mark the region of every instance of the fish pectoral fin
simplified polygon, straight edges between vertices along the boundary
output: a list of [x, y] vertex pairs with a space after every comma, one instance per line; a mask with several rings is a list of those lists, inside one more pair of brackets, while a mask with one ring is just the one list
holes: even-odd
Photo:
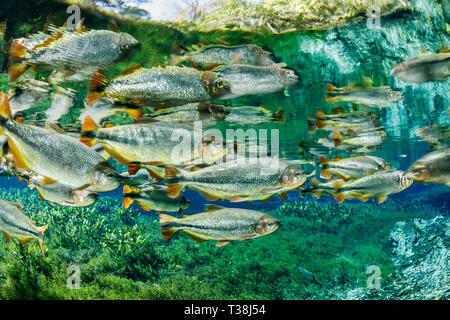
[[380, 204], [384, 202], [388, 197], [389, 196], [381, 196], [377, 198], [378, 202], [378, 204]]
[[184, 186], [180, 185], [175, 184], [173, 185], [169, 185], [167, 189], [166, 190], [167, 194], [169, 197], [174, 199], [179, 197], [181, 194], [183, 187]]
[[287, 192], [284, 192], [279, 194], [280, 197], [284, 202], [287, 201]]
[[216, 247], [222, 247], [227, 245], [231, 243], [231, 241], [227, 240], [226, 241], [222, 240], [220, 241], [218, 241], [216, 245]]
[[203, 238], [197, 234], [193, 232], [187, 230], [183, 230], [183, 233], [192, 238], [195, 242], [199, 244], [205, 241], [207, 240]]
[[21, 238], [20, 237], [19, 242], [22, 247], [28, 244], [33, 238], [32, 237], [29, 237], [25, 238]]
[[47, 177], [43, 177], [42, 182], [43, 185], [50, 185], [56, 183], [57, 181], [51, 178]]
[[13, 156], [15, 164], [18, 169], [22, 169], [26, 170], [29, 168], [28, 167], [23, 160], [23, 156], [21, 154], [19, 150], [12, 140], [12, 139], [9, 138], [7, 139], [10, 151]]
[[4, 231], [3, 230], [3, 234], [4, 236], [6, 241], [9, 242], [11, 241], [11, 235], [7, 233]]
[[148, 207], [141, 202], [140, 201], [136, 201], [141, 208], [145, 211], [151, 211], [152, 209]]
[[127, 164], [129, 161], [126, 160], [123, 156], [118, 153], [113, 149], [109, 147], [104, 145], [103, 147], [106, 152], [112, 156], [115, 160], [121, 164]]
[[45, 125], [45, 129], [50, 132], [55, 133], [63, 134], [65, 133], [57, 124], [49, 122], [46, 122]]

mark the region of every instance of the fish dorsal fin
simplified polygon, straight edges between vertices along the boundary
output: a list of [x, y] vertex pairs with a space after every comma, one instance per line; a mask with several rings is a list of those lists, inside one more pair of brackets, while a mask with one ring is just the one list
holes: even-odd
[[22, 203], [18, 202], [10, 202], [10, 204], [21, 210], [23, 209], [23, 207]]
[[107, 26], [108, 30], [112, 31], [116, 33], [121, 33], [120, 29], [119, 28], [116, 23], [112, 22], [108, 23]]
[[132, 74], [136, 72], [141, 69], [145, 69], [142, 66], [138, 65], [134, 65], [128, 68], [123, 72], [119, 75], [122, 76], [124, 76]]
[[368, 87], [373, 87], [373, 83], [372, 79], [366, 76], [364, 76], [363, 79], [363, 87], [370, 88]]
[[32, 48], [33, 51], [39, 48], [46, 47], [47, 47], [52, 43], [62, 38], [63, 36], [63, 34], [59, 31], [55, 31], [53, 34], [41, 43], [37, 45]]
[[47, 131], [55, 133], [63, 134], [65, 133], [59, 126], [53, 123], [47, 122], [46, 121], [45, 127]]
[[213, 204], [206, 204], [205, 207], [205, 212], [209, 212], [208, 213], [224, 209], [224, 207]]
[[448, 48], [440, 48], [438, 51], [438, 53], [450, 53], [450, 49]]
[[82, 32], [85, 32], [89, 30], [87, 27], [83, 26], [85, 19], [85, 17], [84, 17], [78, 21], [75, 27], [75, 28], [77, 31], [82, 30]]

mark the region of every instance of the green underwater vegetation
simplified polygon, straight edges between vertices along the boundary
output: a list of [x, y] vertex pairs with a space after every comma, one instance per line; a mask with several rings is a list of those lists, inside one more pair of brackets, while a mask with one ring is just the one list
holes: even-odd
[[[345, 298], [346, 292], [356, 287], [365, 287], [367, 265], [378, 265], [382, 275], [381, 288], [392, 284], [396, 272], [391, 260], [389, 233], [396, 221], [409, 221], [415, 218], [428, 219], [448, 212], [447, 208], [436, 208], [418, 201], [409, 203], [401, 200], [388, 200], [384, 205], [322, 202], [309, 200], [288, 202], [269, 214], [281, 220], [282, 228], [275, 234], [248, 242], [237, 242], [223, 248], [216, 248], [213, 243], [197, 244], [180, 233], [168, 242], [160, 236], [157, 215], [145, 213], [136, 206], [124, 210], [119, 199], [111, 197], [101, 197], [92, 207], [84, 208], [56, 207], [41, 201], [35, 192], [11, 187], [0, 190], [0, 198], [23, 203], [25, 213], [39, 225], [49, 223], [45, 239], [45, 253], [42, 257], [36, 242], [22, 248], [15, 239], [9, 244], [3, 238], [0, 242], [0, 299], [340, 299]], [[71, 264], [80, 267], [81, 289], [68, 289], [67, 281], [71, 274], [66, 271]], [[296, 269], [300, 266], [313, 273], [317, 281], [312, 281]]]
[[[390, 234], [396, 223], [449, 215], [448, 189], [436, 188], [401, 198], [391, 198], [382, 204], [368, 203], [339, 203], [295, 196], [275, 209], [268, 206], [264, 211], [281, 221], [281, 227], [276, 233], [249, 241], [235, 242], [223, 248], [216, 248], [213, 242], [198, 244], [180, 232], [169, 241], [164, 240], [160, 233], [157, 215], [143, 212], [136, 204], [124, 210], [121, 196], [102, 196], [92, 207], [78, 208], [53, 206], [41, 200], [35, 191], [28, 190], [23, 183], [20, 188], [1, 185], [0, 199], [22, 202], [24, 213], [39, 225], [49, 224], [44, 240], [45, 252], [43, 256], [36, 241], [22, 248], [14, 238], [10, 243], [0, 238], [0, 299], [346, 299], [354, 288], [367, 288], [367, 266], [376, 265], [381, 269], [381, 291], [373, 290], [364, 298], [385, 299], [384, 288], [392, 288], [396, 284], [397, 270], [392, 258], [393, 251]], [[332, 108], [324, 103], [325, 92], [321, 86], [329, 82], [346, 86], [351, 81], [360, 82], [363, 75], [371, 75], [376, 85], [388, 84], [404, 91], [405, 102], [389, 109], [374, 111], [385, 123], [392, 145], [379, 152], [397, 167], [406, 165], [405, 160], [397, 157], [401, 153], [409, 154], [409, 160], [418, 158], [420, 152], [414, 143], [404, 143], [416, 129], [439, 119], [440, 124], [447, 125], [448, 83], [429, 83], [422, 86], [405, 84], [388, 78], [392, 66], [427, 49], [430, 53], [449, 46], [448, 34], [449, 25], [443, 1], [423, 0], [410, 1], [343, 1], [349, 6], [354, 6], [350, 14], [341, 12], [340, 1], [265, 0], [262, 5], [242, 6], [241, 0], [230, 0], [222, 9], [199, 15], [196, 25], [187, 20], [177, 23], [130, 22], [114, 19], [120, 30], [140, 40], [140, 47], [130, 58], [116, 62], [103, 71], [111, 79], [133, 65], [137, 64], [147, 67], [168, 63], [174, 45], [190, 46], [199, 43], [230, 44], [252, 43], [274, 53], [276, 60], [285, 62], [300, 75], [301, 88], [287, 90], [286, 94], [244, 97], [233, 100], [233, 106], [250, 105], [263, 105], [273, 110], [282, 107], [287, 116], [285, 123], [261, 124], [258, 128], [279, 128], [281, 149], [297, 153], [298, 141], [309, 138], [307, 120], [319, 106], [328, 114]], [[60, 26], [67, 20], [66, 6], [56, 1], [44, 0], [31, 4], [25, 0], [8, 2], [1, 11], [27, 5], [30, 9], [17, 12], [8, 22], [5, 39], [21, 37], [41, 29], [50, 15], [54, 24]], [[74, 105], [59, 122], [62, 127], [81, 125], [78, 119], [88, 92], [85, 82], [58, 84], [76, 90]], [[383, 18], [383, 30], [367, 32], [366, 25], [357, 22], [370, 5], [379, 4], [386, 15], [405, 2], [409, 3], [405, 9]], [[107, 29], [108, 20], [87, 10], [85, 24], [91, 28]], [[80, 267], [80, 289], [69, 289], [67, 283], [74, 272], [68, 272], [71, 266]], [[45, 111], [51, 103], [51, 96], [26, 111], [30, 115]], [[115, 124], [126, 124], [134, 122], [127, 113], [120, 113], [106, 120]], [[7, 92], [10, 88], [7, 74], [0, 74], [0, 91]], [[39, 79], [47, 78], [49, 71], [39, 71], [32, 74]], [[314, 274], [316, 280], [308, 279], [298, 266]], [[304, 4], [303, 11], [291, 11], [300, 2]], [[448, 298], [450, 293], [444, 292], [439, 298]], [[255, 25], [253, 17], [262, 17]], [[5, 58], [0, 52], [0, 62]]]

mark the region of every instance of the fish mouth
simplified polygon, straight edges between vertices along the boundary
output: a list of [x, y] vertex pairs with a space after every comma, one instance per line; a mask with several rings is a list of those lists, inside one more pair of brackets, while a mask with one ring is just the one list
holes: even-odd
[[424, 166], [414, 166], [409, 169], [408, 170], [406, 174], [407, 178], [417, 181], [422, 182], [429, 180], [430, 174], [429, 169]]

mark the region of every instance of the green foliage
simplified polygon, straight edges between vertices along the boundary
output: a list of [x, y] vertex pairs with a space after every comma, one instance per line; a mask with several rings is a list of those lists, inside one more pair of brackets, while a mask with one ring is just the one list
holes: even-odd
[[[45, 253], [42, 257], [36, 242], [22, 248], [14, 238], [10, 244], [0, 239], [0, 299], [334, 299], [343, 298], [346, 291], [358, 286], [365, 286], [366, 277], [365, 270], [368, 265], [377, 265], [381, 268], [383, 285], [391, 285], [394, 271], [390, 257], [389, 231], [396, 221], [420, 217], [426, 218], [436, 214], [434, 207], [415, 204], [411, 206], [399, 201], [389, 200], [385, 206], [310, 201], [287, 202], [271, 214], [282, 220], [282, 228], [272, 235], [248, 241], [236, 242], [218, 249], [213, 242], [197, 244], [180, 232], [169, 242], [160, 237], [157, 216], [143, 214], [136, 205], [124, 210], [118, 198], [102, 197], [93, 206], [86, 208], [56, 207], [40, 200], [34, 192], [26, 189], [8, 188], [0, 191], [0, 198], [23, 203], [25, 213], [39, 225], [50, 224], [45, 239]], [[81, 270], [81, 289], [67, 289], [67, 267], [77, 265]], [[318, 281], [313, 281], [297, 270], [299, 266], [313, 273]]]

